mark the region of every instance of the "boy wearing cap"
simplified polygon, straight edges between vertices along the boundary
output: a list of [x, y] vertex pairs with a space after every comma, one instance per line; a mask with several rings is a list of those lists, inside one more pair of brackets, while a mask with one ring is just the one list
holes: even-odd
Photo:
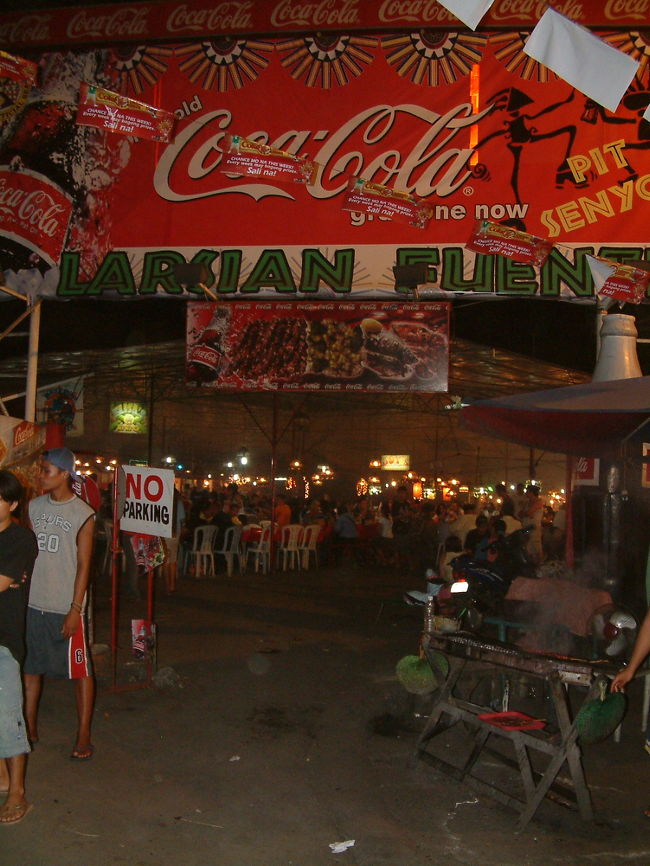
[[0, 470], [0, 793], [6, 797], [0, 809], [0, 826], [20, 823], [33, 807], [25, 798], [25, 779], [26, 757], [30, 750], [23, 715], [23, 698], [20, 668], [24, 655], [24, 622], [29, 580], [37, 553], [36, 541], [32, 532], [11, 519], [23, 497], [23, 489], [17, 478], [10, 471]]
[[68, 448], [57, 448], [44, 452], [40, 476], [43, 495], [32, 500], [29, 505], [30, 523], [36, 535], [39, 551], [32, 578], [27, 615], [26, 633], [27, 653], [25, 664], [25, 708], [29, 735], [33, 743], [38, 740], [37, 717], [43, 675], [74, 679], [78, 720], [77, 736], [71, 756], [71, 760], [89, 760], [93, 755], [90, 733], [95, 687], [86, 635], [84, 612], [90, 572], [94, 533], [94, 510], [72, 491], [72, 482], [81, 480], [74, 469], [74, 456]]

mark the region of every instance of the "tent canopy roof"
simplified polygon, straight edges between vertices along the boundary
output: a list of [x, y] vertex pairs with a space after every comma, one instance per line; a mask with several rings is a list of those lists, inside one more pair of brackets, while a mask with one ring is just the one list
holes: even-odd
[[624, 441], [650, 419], [650, 376], [623, 380], [595, 382], [480, 401], [462, 410], [461, 423], [466, 429], [536, 448], [582, 456], [610, 456], [616, 454]]
[[[448, 394], [460, 396], [464, 401], [490, 398], [505, 393], [513, 393], [543, 388], [557, 388], [587, 380], [587, 374], [507, 351], [452, 337], [450, 345]], [[185, 341], [176, 340], [110, 349], [87, 349], [44, 352], [39, 355], [39, 386], [84, 374], [93, 374], [100, 377], [104, 386], [122, 388], [134, 376], [153, 373], [158, 383], [170, 388], [170, 396], [180, 392], [189, 393], [184, 384]], [[12, 357], [0, 360], [0, 392], [9, 393], [16, 388], [16, 378], [26, 375], [27, 357]], [[394, 392], [382, 395], [353, 393], [356, 404], [366, 402], [377, 404], [379, 396], [382, 403], [395, 402], [401, 405], [438, 395], [414, 392]], [[247, 399], [258, 397], [264, 401], [270, 393], [255, 395], [249, 392]], [[202, 397], [215, 394], [208, 389], [198, 389]], [[220, 393], [220, 397], [238, 399], [237, 395]], [[322, 400], [328, 395], [320, 392], [315, 397]], [[195, 388], [191, 394], [198, 395]]]

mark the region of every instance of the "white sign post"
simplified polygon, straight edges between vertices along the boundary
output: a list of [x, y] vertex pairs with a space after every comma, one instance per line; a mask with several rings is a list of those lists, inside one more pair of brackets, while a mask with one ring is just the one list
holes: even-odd
[[121, 507], [120, 528], [127, 532], [159, 536], [168, 538], [172, 536], [174, 476], [173, 470], [123, 465], [122, 470], [125, 476], [124, 499]]

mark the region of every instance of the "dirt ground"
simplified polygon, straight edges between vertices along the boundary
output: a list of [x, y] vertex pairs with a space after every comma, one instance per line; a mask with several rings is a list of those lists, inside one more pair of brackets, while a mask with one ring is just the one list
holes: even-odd
[[[641, 812], [649, 803], [650, 756], [644, 754], [640, 723], [641, 686], [634, 684], [620, 744], [610, 741], [585, 749], [585, 766], [599, 820], [593, 824], [547, 801], [524, 831], [515, 834], [516, 814], [411, 758], [427, 700], [410, 698], [395, 677], [395, 662], [417, 649], [420, 614], [396, 604], [405, 586], [393, 574], [372, 574], [351, 566], [310, 572], [180, 581], [176, 595], [156, 597], [160, 668], [168, 684], [158, 688], [132, 688], [143, 668], [120, 653], [119, 677], [130, 689], [111, 694], [105, 658], [99, 660], [100, 677], [94, 729], [95, 757], [85, 764], [68, 760], [74, 736], [74, 698], [69, 682], [47, 681], [41, 707], [40, 740], [28, 764], [28, 796], [36, 807], [21, 825], [0, 828], [0, 862], [5, 866], [102, 866], [108, 864], [182, 866], [317, 866], [339, 862], [357, 866], [431, 866], [435, 864], [520, 865], [650, 863], [650, 822]], [[96, 643], [109, 642], [109, 589], [101, 581], [96, 590]], [[144, 615], [144, 602], [123, 602], [119, 642], [127, 646], [129, 618]], [[351, 840], [355, 844], [336, 854], [329, 845]], [[488, 761], [485, 772], [502, 772]]]

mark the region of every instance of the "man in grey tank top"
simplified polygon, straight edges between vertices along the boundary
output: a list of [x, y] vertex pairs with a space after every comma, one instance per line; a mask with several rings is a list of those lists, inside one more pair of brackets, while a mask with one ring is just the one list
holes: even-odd
[[76, 472], [74, 455], [68, 448], [56, 448], [44, 452], [40, 478], [44, 494], [32, 500], [29, 505], [30, 522], [38, 543], [38, 554], [32, 578], [27, 615], [26, 634], [27, 653], [24, 667], [25, 681], [25, 714], [31, 743], [38, 741], [37, 715], [43, 676], [66, 677], [75, 681], [78, 727], [71, 756], [72, 760], [89, 760], [93, 753], [90, 733], [95, 693], [95, 686], [86, 634], [85, 610], [94, 536], [94, 510], [72, 491], [72, 482], [80, 479]]

